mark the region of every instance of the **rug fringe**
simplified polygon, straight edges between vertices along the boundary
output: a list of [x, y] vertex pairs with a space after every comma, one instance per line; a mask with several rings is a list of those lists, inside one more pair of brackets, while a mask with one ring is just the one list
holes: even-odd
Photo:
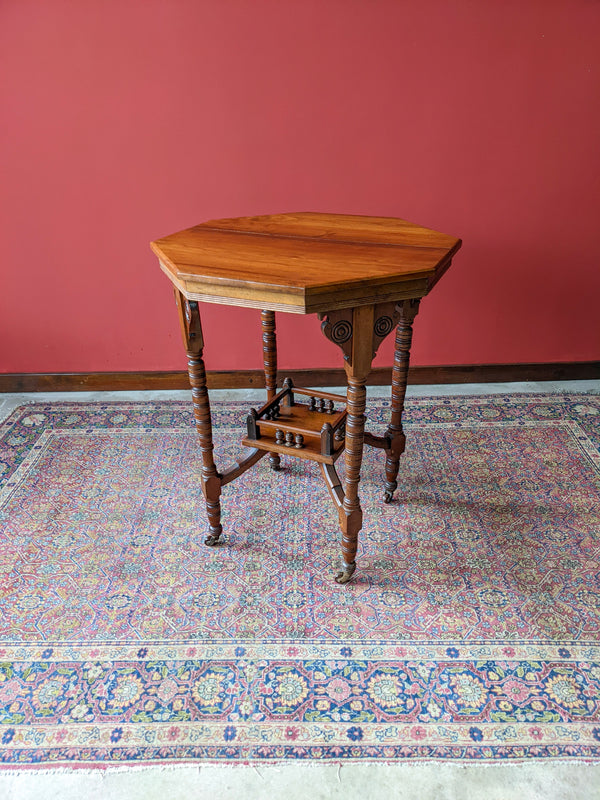
[[324, 763], [320, 760], [278, 760], [266, 762], [238, 762], [234, 763], [212, 762], [205, 762], [198, 764], [187, 762], [150, 763], [124, 765], [100, 764], [96, 766], [72, 764], [52, 767], [0, 765], [0, 780], [5, 776], [38, 775], [42, 776], [61, 775], [105, 776], [111, 774], [121, 774], [135, 772], [182, 772], [199, 773], [227, 771], [238, 769], [253, 770], [261, 779], [265, 779], [265, 773], [279, 773], [304, 768], [325, 770], [336, 774], [338, 782], [342, 783], [343, 774], [363, 767], [375, 771], [379, 769], [392, 770], [424, 770], [433, 768], [451, 771], [462, 771], [488, 769], [496, 769], [500, 770], [509, 768], [546, 770], [550, 768], [600, 768], [600, 760], [587, 760], [578, 758], [562, 759], [542, 759], [536, 760], [525, 758], [519, 760], [463, 762], [457, 761], [442, 761], [434, 759], [423, 759], [418, 761], [368, 760], [347, 761], [343, 760]]

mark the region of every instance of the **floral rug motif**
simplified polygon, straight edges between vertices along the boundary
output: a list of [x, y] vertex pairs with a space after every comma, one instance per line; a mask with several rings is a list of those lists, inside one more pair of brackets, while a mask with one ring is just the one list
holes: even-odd
[[[291, 759], [488, 761], [533, 758], [597, 760], [600, 754], [600, 396], [585, 395], [498, 395], [494, 396], [410, 399], [405, 410], [406, 445], [395, 502], [383, 505], [383, 453], [366, 447], [360, 489], [364, 515], [355, 576], [345, 587], [332, 581], [340, 556], [337, 516], [316, 464], [285, 456], [281, 473], [270, 472], [266, 459], [223, 490], [223, 542], [213, 549], [203, 546], [206, 517], [198, 480], [199, 451], [190, 404], [178, 402], [58, 403], [21, 406], [0, 427], [0, 766], [133, 764], [153, 762], [254, 763]], [[246, 404], [213, 403], [217, 464], [223, 466], [240, 454]], [[368, 408], [368, 430], [383, 432], [390, 402], [379, 400]]]

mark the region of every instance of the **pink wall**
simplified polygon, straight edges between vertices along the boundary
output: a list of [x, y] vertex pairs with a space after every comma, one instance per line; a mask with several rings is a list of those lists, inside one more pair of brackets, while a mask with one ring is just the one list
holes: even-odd
[[[435, 364], [586, 360], [599, 359], [600, 4], [591, 0], [131, 0], [4, 0], [0, 7], [0, 69], [7, 78], [0, 90], [0, 157], [3, 276], [0, 303], [0, 372], [47, 372], [180, 369], [184, 364], [171, 290], [147, 244], [150, 240], [210, 218], [300, 210], [314, 210], [399, 216], [462, 237], [465, 243], [451, 270], [424, 304], [416, 326], [413, 364]], [[204, 305], [208, 368], [221, 369], [259, 367], [261, 354], [256, 312]], [[320, 335], [317, 319], [279, 315], [281, 364], [298, 367], [340, 365], [338, 351]], [[392, 363], [390, 341], [376, 363]]]

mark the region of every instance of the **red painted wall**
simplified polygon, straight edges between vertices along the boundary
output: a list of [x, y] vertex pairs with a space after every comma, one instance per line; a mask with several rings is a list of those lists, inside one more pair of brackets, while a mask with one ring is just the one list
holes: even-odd
[[[184, 363], [171, 290], [147, 245], [150, 240], [210, 218], [299, 210], [314, 210], [399, 216], [462, 237], [465, 243], [453, 266], [423, 306], [416, 324], [413, 364], [589, 360], [600, 358], [599, 294], [600, 150], [600, 3], [589, 0], [213, 0], [6, 0], [0, 6], [1, 125], [0, 132], [2, 279], [0, 318], [0, 372], [43, 372], [181, 369]], [[204, 305], [209, 369], [258, 368], [261, 357], [258, 314], [245, 310]], [[278, 315], [282, 365], [299, 367], [340, 365], [338, 351], [320, 335], [317, 319]], [[391, 363], [391, 342], [385, 343], [377, 364]]]

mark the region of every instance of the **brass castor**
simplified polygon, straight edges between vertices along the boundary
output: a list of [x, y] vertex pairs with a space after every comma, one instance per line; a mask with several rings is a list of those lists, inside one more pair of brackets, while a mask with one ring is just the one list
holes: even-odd
[[342, 561], [342, 571], [338, 572], [335, 577], [335, 582], [339, 584], [344, 584], [348, 582], [351, 578], [355, 571], [356, 567], [356, 563], [354, 562], [351, 564], [346, 564]]
[[397, 481], [386, 481], [384, 494], [383, 497], [383, 502], [388, 504], [392, 501], [394, 492], [397, 487]]
[[218, 527], [209, 527], [209, 534], [205, 540], [204, 539], [204, 544], [208, 546], [213, 546], [217, 543], [222, 532], [222, 526], [219, 525]]

